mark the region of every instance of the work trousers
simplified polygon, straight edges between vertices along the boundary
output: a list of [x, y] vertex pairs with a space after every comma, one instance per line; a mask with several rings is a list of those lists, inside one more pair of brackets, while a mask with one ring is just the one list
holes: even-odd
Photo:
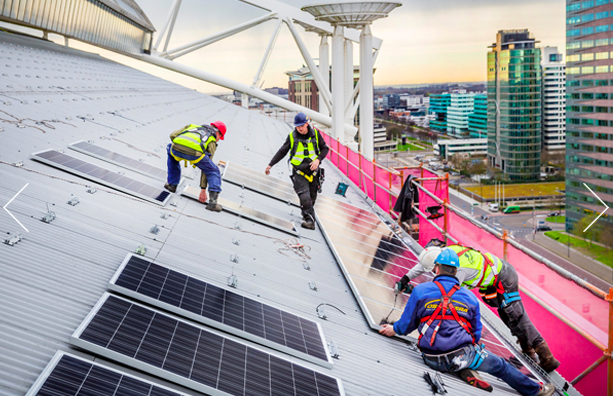
[[[535, 347], [545, 341], [530, 319], [521, 300], [505, 304], [504, 303], [505, 298], [502, 294], [498, 293], [495, 299], [483, 299], [487, 304], [497, 309], [500, 317], [510, 330], [513, 335], [517, 337], [524, 352], [531, 348]], [[498, 280], [502, 285], [506, 293], [518, 292], [518, 275], [514, 267], [507, 262], [503, 260], [503, 268], [498, 276]], [[488, 293], [494, 290], [490, 288]]]
[[[205, 157], [195, 164], [206, 176], [208, 183], [208, 190], [211, 192], [221, 192], [221, 178], [219, 169], [213, 162], [210, 157], [210, 154], [206, 153]], [[177, 161], [171, 154], [171, 144], [168, 144], [167, 149], [167, 165], [168, 171], [167, 182], [171, 185], [178, 185], [181, 177], [181, 162]], [[198, 159], [199, 157], [189, 155], [173, 150], [172, 152], [176, 157], [185, 159], [190, 161]]]
[[292, 179], [294, 189], [298, 196], [300, 201], [303, 219], [315, 221], [314, 212], [314, 205], [317, 198], [319, 178], [319, 172], [313, 175], [313, 181], [309, 182], [303, 175], [301, 175], [293, 168], [291, 179]]
[[457, 372], [467, 368], [482, 371], [488, 373], [505, 382], [522, 395], [527, 396], [534, 396], [538, 394], [540, 390], [540, 385], [529, 378], [502, 358], [487, 350], [481, 346], [470, 345], [463, 347], [460, 351], [455, 351], [448, 356], [444, 355], [435, 356], [431, 355], [424, 356], [424, 362], [433, 369], [443, 372]]

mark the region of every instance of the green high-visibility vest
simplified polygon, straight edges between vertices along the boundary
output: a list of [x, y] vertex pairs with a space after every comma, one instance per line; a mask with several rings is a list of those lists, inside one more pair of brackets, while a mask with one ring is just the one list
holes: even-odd
[[207, 148], [209, 143], [216, 140], [216, 134], [211, 130], [199, 125], [190, 124], [187, 128], [173, 140], [173, 143], [190, 148], [203, 153]]
[[310, 137], [306, 139], [302, 138], [295, 130], [290, 133], [290, 163], [295, 166], [299, 166], [306, 158], [310, 158], [313, 161], [319, 157], [319, 133], [317, 129], [313, 128], [315, 137]]
[[[460, 262], [460, 267], [473, 269], [478, 271], [478, 275], [472, 278], [464, 280], [463, 284], [469, 288], [477, 288], [484, 289], [493, 285], [496, 277], [502, 269], [504, 263], [500, 259], [490, 253], [483, 254], [478, 251], [461, 246], [457, 245], [452, 245], [447, 248], [450, 248], [457, 253], [458, 253]], [[487, 256], [492, 265], [488, 264], [484, 256]], [[464, 254], [460, 254], [463, 250]]]

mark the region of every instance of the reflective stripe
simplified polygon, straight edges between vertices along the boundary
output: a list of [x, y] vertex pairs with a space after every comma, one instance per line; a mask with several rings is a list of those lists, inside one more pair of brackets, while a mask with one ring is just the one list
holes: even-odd
[[460, 259], [460, 267], [476, 270], [478, 275], [465, 281], [462, 283], [470, 288], [486, 288], [494, 284], [497, 276], [500, 272], [502, 270], [503, 262], [495, 256], [490, 253], [481, 254], [480, 252], [474, 249], [457, 245], [448, 246], [457, 253]]
[[503, 296], [503, 301], [501, 305], [503, 308], [507, 305], [517, 301], [520, 301], [521, 299], [519, 292], [510, 292], [508, 293], [504, 293]]
[[[296, 139], [294, 135], [295, 131], [290, 132], [290, 152], [294, 153], [290, 160], [290, 163], [295, 166], [299, 166], [303, 162], [305, 158], [309, 158], [313, 161], [318, 158], [318, 146], [319, 140], [318, 131], [315, 127], [313, 129], [315, 136], [309, 138], [304, 140]], [[296, 140], [298, 141], [294, 151], [294, 145], [296, 144]], [[306, 144], [306, 150], [305, 149], [305, 142]], [[305, 151], [307, 152], [305, 155]]]
[[179, 145], [189, 148], [202, 153], [207, 149], [209, 143], [216, 140], [215, 134], [211, 131], [203, 126], [191, 124], [181, 132], [178, 136], [173, 139], [173, 143]]

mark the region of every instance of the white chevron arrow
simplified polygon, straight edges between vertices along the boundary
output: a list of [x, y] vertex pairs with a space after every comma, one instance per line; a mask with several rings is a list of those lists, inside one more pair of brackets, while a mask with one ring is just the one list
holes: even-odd
[[598, 216], [583, 232], [585, 232], [602, 216], [609, 208], [587, 185], [586, 183], [583, 183], [588, 190], [605, 206], [605, 210], [601, 213]]
[[27, 232], [29, 232], [17, 219], [13, 214], [8, 211], [7, 206], [24, 190], [29, 184], [28, 182], [9, 202], [2, 208]]

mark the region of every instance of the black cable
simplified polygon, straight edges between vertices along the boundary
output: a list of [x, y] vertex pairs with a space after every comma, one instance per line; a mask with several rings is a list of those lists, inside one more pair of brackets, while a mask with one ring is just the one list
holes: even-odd
[[319, 304], [316, 308], [316, 312], [318, 308], [323, 305], [326, 305], [334, 308], [340, 312], [344, 315], [346, 315], [347, 314], [340, 309], [333, 305], [326, 303], [323, 303]]

